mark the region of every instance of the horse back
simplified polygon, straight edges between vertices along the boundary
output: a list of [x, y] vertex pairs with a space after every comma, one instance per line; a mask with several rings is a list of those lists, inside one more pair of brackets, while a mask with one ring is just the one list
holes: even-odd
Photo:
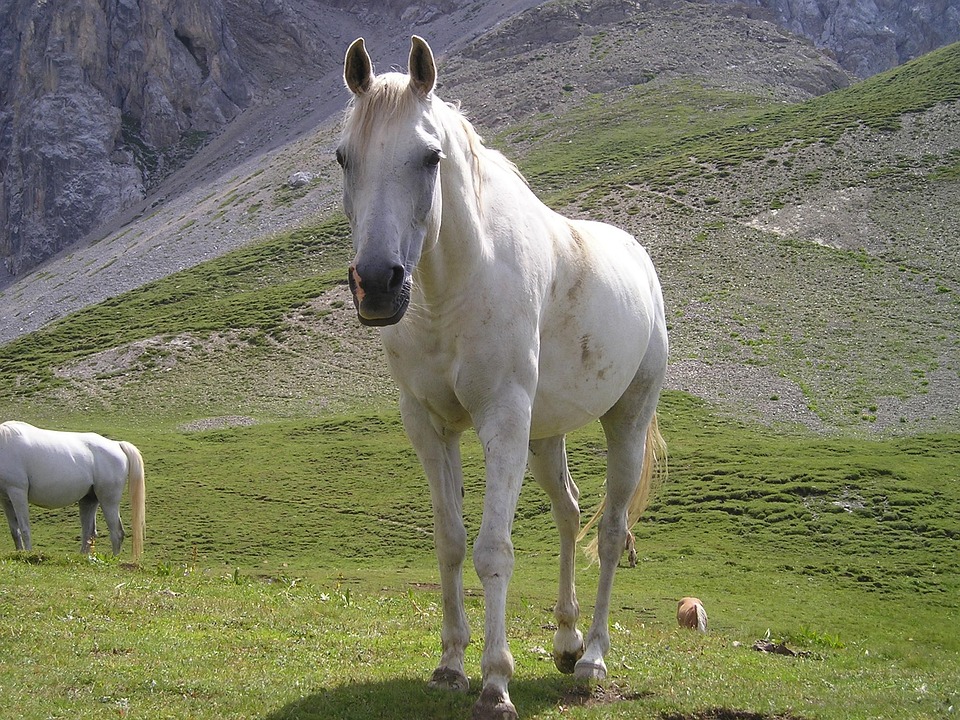
[[100, 482], [125, 484], [127, 460], [118, 443], [93, 433], [80, 433], [49, 430], [35, 427], [26, 423], [11, 421], [3, 424], [3, 432], [0, 438], [0, 473], [18, 483], [27, 485], [29, 501], [33, 504], [46, 507], [61, 507], [75, 503]]

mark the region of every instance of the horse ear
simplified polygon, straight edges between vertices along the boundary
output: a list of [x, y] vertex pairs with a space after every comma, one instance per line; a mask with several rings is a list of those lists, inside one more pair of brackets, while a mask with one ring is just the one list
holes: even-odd
[[361, 95], [370, 89], [373, 78], [372, 64], [364, 45], [364, 41], [361, 37], [352, 42], [346, 53], [344, 64], [344, 81], [349, 90], [356, 95]]
[[437, 74], [436, 66], [433, 54], [427, 42], [419, 36], [414, 35], [411, 39], [411, 49], [409, 59], [409, 66], [410, 84], [416, 94], [424, 98], [431, 93], [435, 86]]

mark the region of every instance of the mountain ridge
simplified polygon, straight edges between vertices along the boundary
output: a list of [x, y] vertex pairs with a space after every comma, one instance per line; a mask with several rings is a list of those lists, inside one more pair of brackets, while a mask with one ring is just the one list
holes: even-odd
[[[464, 46], [489, 29], [537, 6], [552, 21], [565, 12], [584, 26], [601, 20], [609, 23], [643, 10], [709, 12], [710, 4], [671, 0], [641, 3], [616, 0], [463, 2], [311, 3], [300, 0], [267, 0], [254, 4], [231, 0], [162, 1], [147, 8], [119, 0], [98, 5], [90, 0], [75, 0], [67, 5], [6, 0], [0, 1], [0, 96], [9, 100], [0, 109], [0, 240], [0, 289], [56, 253], [107, 233], [148, 206], [154, 207], [196, 175], [188, 160], [210, 142], [235, 164], [296, 138], [329, 117], [334, 108], [320, 98], [335, 97], [342, 48], [355, 36], [366, 33], [392, 65], [402, 63], [406, 37], [412, 31], [430, 36], [440, 53]], [[870, 74], [950, 40], [952, 27], [960, 38], [956, 6], [943, 0], [925, 0], [906, 12], [892, 2], [760, 0], [745, 4], [714, 0], [724, 13], [777, 24], [812, 40], [811, 45], [844, 61], [846, 44], [855, 44], [861, 60], [876, 48], [883, 58], [860, 63]], [[564, 41], [581, 31], [577, 23], [530, 22], [525, 23], [541, 41]], [[315, 92], [321, 101], [310, 114], [300, 110], [292, 95]], [[238, 139], [234, 148], [216, 140], [222, 136]]]

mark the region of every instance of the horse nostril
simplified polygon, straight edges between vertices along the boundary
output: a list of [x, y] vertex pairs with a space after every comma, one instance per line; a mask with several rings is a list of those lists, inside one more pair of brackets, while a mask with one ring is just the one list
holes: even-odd
[[405, 268], [401, 265], [394, 265], [388, 284], [388, 292], [395, 292], [399, 290], [403, 283], [405, 278]]

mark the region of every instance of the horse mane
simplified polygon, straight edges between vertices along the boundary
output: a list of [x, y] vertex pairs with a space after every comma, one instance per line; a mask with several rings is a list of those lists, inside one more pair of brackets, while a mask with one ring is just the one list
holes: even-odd
[[[525, 186], [529, 187], [527, 180], [515, 164], [499, 151], [485, 145], [482, 138], [477, 132], [469, 120], [460, 108], [459, 104], [445, 103], [441, 101], [459, 120], [467, 140], [470, 151], [477, 169], [481, 164], [481, 159], [497, 164], [519, 178]], [[475, 173], [479, 181], [481, 173]]]

